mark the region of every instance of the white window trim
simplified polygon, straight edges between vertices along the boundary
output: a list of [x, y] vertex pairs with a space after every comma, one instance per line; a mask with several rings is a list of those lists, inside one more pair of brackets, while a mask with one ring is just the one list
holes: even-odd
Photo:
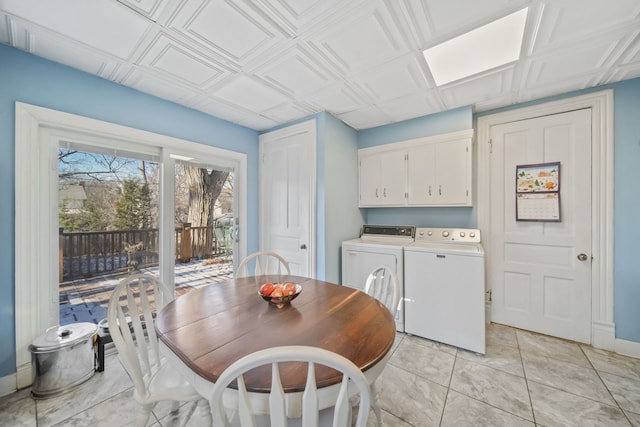
[[613, 314], [613, 206], [614, 116], [614, 97], [613, 90], [605, 90], [584, 95], [479, 117], [477, 122], [478, 136], [478, 205], [478, 225], [483, 233], [483, 239], [486, 243], [491, 239], [490, 181], [490, 143], [491, 127], [504, 123], [587, 108], [592, 109], [592, 252], [594, 259], [592, 266], [592, 323], [591, 344], [595, 347], [616, 351], [615, 328]]
[[[117, 141], [125, 146], [132, 146], [160, 153], [164, 169], [168, 170], [173, 164], [170, 154], [187, 155], [196, 158], [219, 159], [220, 166], [235, 170], [236, 207], [240, 230], [246, 230], [247, 218], [247, 154], [232, 151], [80, 116], [17, 102], [15, 108], [15, 304], [16, 362], [16, 389], [32, 384], [31, 356], [28, 347], [35, 338], [43, 333], [47, 327], [56, 324], [59, 317], [57, 295], [51, 286], [41, 286], [45, 284], [58, 283], [58, 252], [57, 209], [49, 209], [52, 205], [57, 207], [57, 154], [60, 135], [82, 135], [84, 140], [98, 144], [102, 141]], [[166, 194], [160, 207], [160, 238], [164, 268], [161, 272], [161, 279], [173, 286], [173, 273], [166, 262], [175, 251], [173, 235], [169, 236], [166, 230], [173, 228], [173, 215], [162, 212], [173, 212], [173, 197], [168, 197], [173, 190], [173, 174], [168, 173], [163, 181], [166, 188], [160, 188]], [[241, 232], [237, 248], [238, 260], [246, 256], [246, 233]], [[162, 243], [169, 242], [168, 247]]]

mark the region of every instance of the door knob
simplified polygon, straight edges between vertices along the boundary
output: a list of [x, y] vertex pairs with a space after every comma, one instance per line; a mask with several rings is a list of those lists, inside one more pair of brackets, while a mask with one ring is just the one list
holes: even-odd
[[589, 258], [588, 257], [586, 254], [582, 253], [578, 255], [577, 258], [580, 261], [585, 261]]

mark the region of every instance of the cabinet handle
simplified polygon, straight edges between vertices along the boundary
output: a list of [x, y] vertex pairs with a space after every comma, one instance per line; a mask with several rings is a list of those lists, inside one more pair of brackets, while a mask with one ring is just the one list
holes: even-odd
[[429, 185], [428, 191], [428, 195], [431, 196], [432, 194], [431, 189], [431, 185]]
[[387, 197], [386, 192], [386, 188], [384, 188], [383, 191], [383, 196], [386, 198]]
[[442, 189], [440, 184], [439, 187], [439, 195], [442, 195]]
[[378, 189], [376, 187], [375, 195], [377, 199], [379, 197], [378, 193]]

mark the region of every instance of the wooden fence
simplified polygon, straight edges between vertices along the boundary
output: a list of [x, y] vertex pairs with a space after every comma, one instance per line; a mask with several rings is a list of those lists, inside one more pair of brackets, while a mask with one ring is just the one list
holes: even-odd
[[[133, 268], [142, 268], [157, 265], [159, 261], [159, 248], [158, 229], [152, 229], [91, 232], [79, 232], [65, 233], [63, 229], [59, 229], [59, 260], [60, 282], [126, 271]], [[228, 244], [218, 241], [213, 226], [205, 227], [191, 227], [187, 222], [181, 227], [175, 229], [176, 262], [188, 262], [194, 259], [203, 259], [221, 255], [228, 255]]]

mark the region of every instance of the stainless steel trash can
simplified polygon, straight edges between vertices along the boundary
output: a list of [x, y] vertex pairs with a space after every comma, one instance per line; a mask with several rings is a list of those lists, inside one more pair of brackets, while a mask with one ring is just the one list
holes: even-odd
[[34, 376], [32, 388], [32, 397], [37, 398], [47, 398], [60, 394], [89, 379], [96, 371], [96, 344], [98, 325], [91, 323], [77, 323], [68, 325], [49, 328], [44, 334], [36, 338], [29, 347], [32, 357], [32, 363], [34, 371]]

